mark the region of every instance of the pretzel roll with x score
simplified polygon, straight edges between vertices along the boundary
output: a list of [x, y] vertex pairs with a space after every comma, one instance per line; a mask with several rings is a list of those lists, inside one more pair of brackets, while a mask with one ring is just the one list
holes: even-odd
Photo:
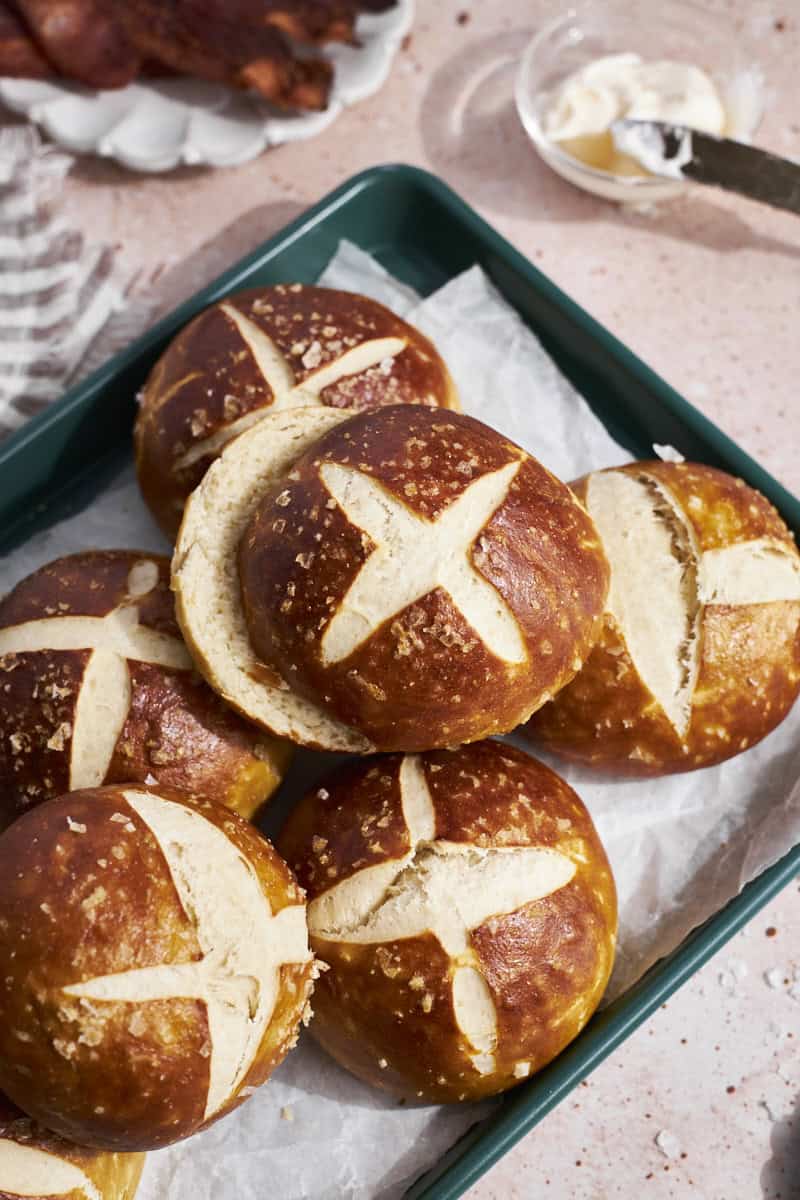
[[616, 933], [616, 893], [609, 864], [588, 812], [572, 789], [551, 770], [516, 748], [491, 740], [452, 750], [348, 762], [292, 810], [278, 843], [309, 896], [308, 921], [313, 950], [328, 966], [315, 987], [312, 1033], [339, 1063], [367, 1082], [407, 1099], [437, 1102], [476, 1099], [509, 1088], [543, 1067], [577, 1035], [599, 1003], [612, 967]]
[[110, 1153], [76, 1146], [34, 1122], [5, 1097], [0, 1094], [0, 1196], [5, 1200], [61, 1200], [133, 1200], [144, 1165], [144, 1155]]
[[306, 409], [269, 418], [230, 445], [188, 502], [172, 565], [179, 620], [198, 666], [229, 703], [274, 733], [324, 749], [358, 751], [432, 748], [465, 742], [515, 727], [576, 673], [597, 635], [607, 588], [607, 565], [590, 520], [570, 491], [524, 451], [473, 418], [407, 404], [351, 415]]
[[280, 491], [266, 496], [254, 511], [238, 549], [244, 615], [253, 649], [297, 692], [327, 708], [336, 719], [361, 731], [380, 750], [425, 749], [462, 743], [514, 728], [575, 674], [596, 638], [606, 593], [607, 567], [592, 524], [569, 490], [523, 450], [468, 416], [401, 406], [358, 415], [327, 433], [297, 461]]
[[800, 559], [792, 535], [776, 511], [761, 494], [723, 471], [695, 463], [641, 462], [588, 475], [574, 486], [597, 525], [613, 572], [603, 633], [579, 675], [533, 718], [526, 730], [540, 745], [597, 768], [632, 775], [657, 775], [715, 765], [751, 747], [784, 720], [800, 690]]
[[71, 790], [113, 782], [157, 782], [217, 798], [249, 818], [282, 781], [292, 749], [231, 713], [197, 675], [175, 619], [174, 602], [169, 590], [169, 561], [161, 556], [131, 551], [92, 551], [61, 558], [26, 577], [0, 603], [0, 829], [27, 807]]
[[227, 442], [268, 414], [308, 405], [360, 409], [399, 403], [459, 408], [456, 391], [445, 364], [429, 339], [376, 301], [348, 292], [296, 283], [249, 290], [232, 295], [201, 313], [176, 337], [153, 369], [142, 393], [135, 433], [137, 469], [143, 496], [167, 536], [176, 536], [186, 498]]
[[308, 946], [305, 899], [287, 865], [251, 823], [217, 803], [173, 791], [130, 785], [77, 791], [29, 810], [0, 836], [0, 1084], [15, 1103], [48, 1128], [85, 1146], [121, 1151], [154, 1149], [185, 1137], [224, 1115], [262, 1084], [295, 1042], [316, 972]]

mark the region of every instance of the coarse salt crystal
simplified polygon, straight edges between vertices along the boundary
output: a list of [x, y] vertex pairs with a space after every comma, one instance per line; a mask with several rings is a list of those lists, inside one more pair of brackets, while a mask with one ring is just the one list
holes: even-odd
[[668, 1158], [673, 1159], [678, 1157], [681, 1149], [679, 1140], [675, 1135], [668, 1130], [661, 1130], [656, 1136], [654, 1140], [656, 1145], [664, 1156]]
[[736, 984], [747, 976], [748, 972], [746, 964], [742, 960], [732, 959], [727, 962], [725, 967], [718, 975], [718, 984], [726, 991], [732, 993], [736, 991]]
[[677, 450], [672, 446], [668, 444], [663, 444], [653, 443], [653, 449], [660, 460], [667, 462], [679, 463], [685, 461], [685, 457]]

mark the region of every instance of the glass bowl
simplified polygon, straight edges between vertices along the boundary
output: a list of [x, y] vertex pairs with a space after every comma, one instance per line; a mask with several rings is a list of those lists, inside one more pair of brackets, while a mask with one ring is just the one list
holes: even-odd
[[644, 61], [668, 59], [697, 65], [711, 77], [718, 89], [727, 114], [725, 135], [749, 142], [759, 124], [763, 111], [763, 83], [760, 70], [728, 20], [683, 0], [658, 5], [651, 0], [579, 0], [536, 34], [525, 50], [518, 71], [515, 89], [516, 106], [523, 125], [541, 158], [557, 173], [576, 186], [607, 199], [644, 206], [683, 193], [687, 183], [644, 175], [619, 176], [575, 159], [544, 134], [544, 117], [554, 93], [567, 77], [602, 56], [627, 52], [638, 53]]

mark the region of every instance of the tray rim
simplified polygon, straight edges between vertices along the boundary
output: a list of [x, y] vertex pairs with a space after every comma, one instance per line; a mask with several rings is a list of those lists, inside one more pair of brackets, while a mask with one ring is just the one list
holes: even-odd
[[[197, 311], [243, 283], [256, 264], [264, 265], [364, 190], [376, 185], [411, 184], [439, 203], [519, 275], [618, 366], [659, 398], [660, 403], [688, 430], [712, 444], [736, 472], [748, 478], [800, 527], [800, 501], [745, 451], [546, 276], [442, 180], [422, 168], [400, 163], [377, 165], [353, 175], [176, 308], [60, 399], [30, 420], [0, 446], [0, 469], [93, 400], [93, 396], [186, 323]], [[594, 1019], [573, 1044], [531, 1082], [544, 1097], [529, 1098], [527, 1084], [507, 1094], [496, 1112], [478, 1123], [405, 1191], [406, 1200], [455, 1200], [471, 1186], [687, 980], [800, 871], [800, 843], [747, 886], [723, 908], [690, 933], [673, 953], [655, 964], [632, 988]]]
[[792, 510], [795, 523], [800, 525], [800, 500], [727, 435], [521, 253], [443, 180], [420, 166], [401, 163], [387, 163], [367, 168], [347, 179], [202, 288], [190, 296], [85, 379], [68, 389], [63, 397], [33, 417], [0, 444], [0, 468], [29, 442], [65, 419], [75, 409], [83, 406], [92, 394], [164, 339], [170, 337], [200, 309], [237, 287], [237, 282], [247, 276], [256, 262], [264, 264], [317, 225], [322, 215], [330, 216], [359, 193], [380, 182], [398, 180], [411, 182], [457, 216], [473, 233], [492, 247], [493, 252], [536, 287], [540, 294], [585, 335], [595, 341], [609, 357], [645, 387], [657, 394], [662, 405], [698, 436], [714, 442], [724, 456], [760, 490], [764, 491], [780, 511]]

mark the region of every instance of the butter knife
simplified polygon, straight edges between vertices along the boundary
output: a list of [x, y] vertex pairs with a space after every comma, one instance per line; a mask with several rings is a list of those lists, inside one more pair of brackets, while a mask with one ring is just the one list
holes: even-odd
[[715, 137], [684, 126], [662, 122], [624, 118], [613, 123], [611, 132], [617, 150], [634, 158], [650, 173], [656, 176], [693, 182], [725, 189], [778, 208], [800, 214], [800, 164], [735, 140]]

